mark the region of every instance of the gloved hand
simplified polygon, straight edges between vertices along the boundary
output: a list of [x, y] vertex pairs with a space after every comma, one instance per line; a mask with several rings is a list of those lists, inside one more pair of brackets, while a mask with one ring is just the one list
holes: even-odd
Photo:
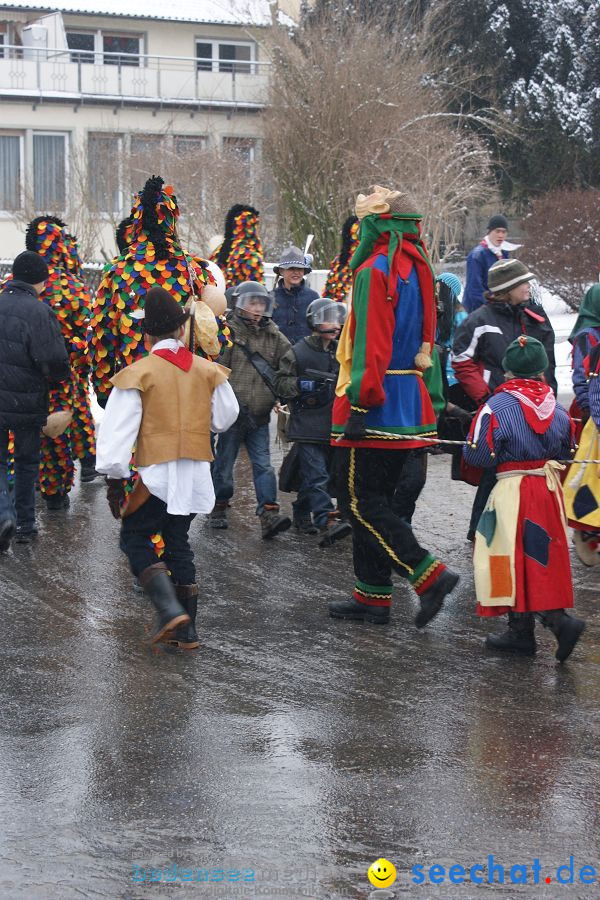
[[475, 412], [470, 412], [459, 406], [451, 404], [447, 410], [447, 415], [458, 420], [465, 425], [469, 426], [474, 416]]
[[115, 519], [120, 519], [121, 506], [125, 499], [125, 489], [121, 479], [115, 479], [107, 478], [107, 499], [111, 513]]
[[315, 392], [317, 385], [317, 381], [300, 377], [296, 379], [298, 388], [301, 392]]
[[347, 440], [356, 441], [363, 440], [366, 436], [366, 430], [364, 421], [365, 413], [359, 410], [352, 409], [349, 417], [346, 423], [343, 438]]

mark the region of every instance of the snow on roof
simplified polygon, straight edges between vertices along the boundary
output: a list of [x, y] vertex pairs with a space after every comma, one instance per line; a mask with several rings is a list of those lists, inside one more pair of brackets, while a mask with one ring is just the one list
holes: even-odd
[[140, 19], [150, 19], [217, 24], [236, 24], [265, 26], [271, 24], [270, 0], [129, 0], [125, 3], [121, 0], [71, 0], [49, 4], [23, 3], [0, 0], [0, 14], [2, 9], [11, 9], [44, 13], [53, 12], [115, 16]]

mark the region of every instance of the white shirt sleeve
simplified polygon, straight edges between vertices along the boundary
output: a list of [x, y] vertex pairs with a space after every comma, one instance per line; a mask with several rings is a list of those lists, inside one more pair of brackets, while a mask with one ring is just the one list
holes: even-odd
[[227, 380], [216, 387], [212, 395], [211, 410], [211, 431], [214, 433], [220, 433], [225, 431], [231, 427], [235, 422], [239, 414], [239, 406], [233, 390]]
[[99, 430], [96, 452], [96, 470], [112, 478], [129, 478], [132, 449], [137, 439], [142, 417], [142, 405], [140, 392], [135, 389], [124, 390], [114, 387], [110, 394]]

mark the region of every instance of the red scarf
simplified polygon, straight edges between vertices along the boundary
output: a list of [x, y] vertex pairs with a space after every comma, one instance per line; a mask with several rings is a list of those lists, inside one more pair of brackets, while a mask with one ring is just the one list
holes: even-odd
[[527, 423], [536, 434], [544, 434], [552, 424], [556, 407], [556, 400], [550, 387], [546, 383], [536, 380], [521, 378], [512, 378], [497, 388], [494, 394], [506, 392], [518, 400]]
[[158, 356], [173, 364], [185, 372], [188, 372], [192, 366], [194, 356], [188, 349], [180, 345], [176, 351], [166, 348], [162, 348], [153, 351], [154, 355]]

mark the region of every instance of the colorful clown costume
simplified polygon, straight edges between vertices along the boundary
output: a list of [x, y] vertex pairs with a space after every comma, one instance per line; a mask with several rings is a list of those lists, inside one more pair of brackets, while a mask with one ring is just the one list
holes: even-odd
[[[354, 275], [352, 305], [340, 339], [337, 356], [340, 366], [332, 419], [332, 443], [339, 453], [338, 504], [353, 527], [353, 558], [356, 581], [352, 600], [329, 604], [330, 616], [382, 623], [388, 622], [392, 593], [392, 569], [409, 581], [418, 593], [422, 605], [415, 621], [421, 628], [439, 612], [445, 595], [458, 583], [458, 576], [448, 571], [443, 563], [420, 546], [412, 530], [394, 509], [392, 500], [410, 449], [428, 446], [420, 437], [436, 437], [435, 413], [423, 379], [423, 370], [430, 365], [436, 325], [433, 272], [420, 235], [419, 214], [413, 211], [413, 204], [407, 196], [376, 187], [368, 198], [360, 196], [356, 207], [363, 207], [359, 246], [350, 262]], [[370, 213], [369, 203], [382, 212]]]
[[224, 239], [211, 255], [210, 259], [217, 264], [224, 274], [227, 288], [235, 286], [246, 281], [255, 281], [264, 284], [264, 273], [263, 250], [258, 228], [259, 224], [259, 212], [251, 206], [238, 204], [233, 206], [226, 215]]
[[344, 225], [342, 231], [342, 246], [339, 252], [332, 261], [323, 291], [321, 296], [340, 302], [347, 302], [352, 286], [352, 271], [350, 267], [350, 261], [359, 243], [359, 222], [356, 216], [349, 216]]

